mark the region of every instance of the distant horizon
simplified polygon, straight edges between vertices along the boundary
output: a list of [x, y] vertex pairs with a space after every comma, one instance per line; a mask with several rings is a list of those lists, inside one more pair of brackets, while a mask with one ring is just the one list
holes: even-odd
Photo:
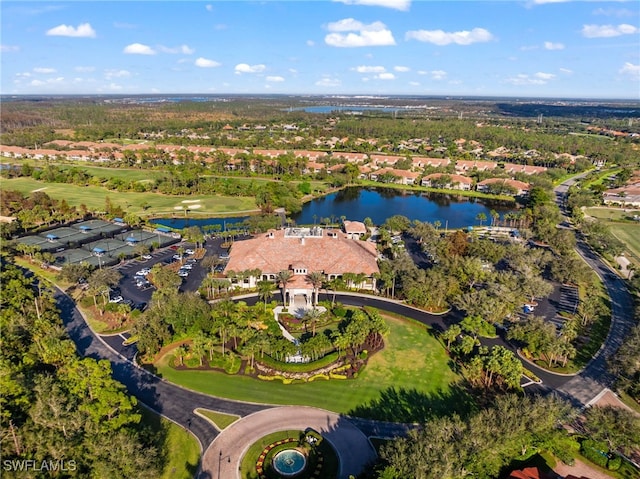
[[1, 52], [0, 91], [3, 95], [184, 95], [199, 91], [203, 95], [349, 95], [459, 97], [640, 100], [640, 11], [636, 0], [520, 0], [498, 1], [393, 0], [241, 1], [126, 1], [112, 2], [80, 0], [55, 2], [7, 0], [0, 2]]
[[464, 100], [500, 100], [523, 101], [562, 101], [585, 102], [611, 102], [640, 103], [640, 98], [594, 97], [575, 97], [515, 96], [499, 95], [431, 94], [381, 94], [377, 95], [365, 94], [342, 94], [338, 93], [330, 94], [283, 93], [213, 93], [197, 92], [187, 93], [183, 92], [155, 93], [132, 93], [81, 93], [17, 94], [0, 93], [0, 98], [47, 98], [80, 97], [84, 98], [93, 97], [109, 97], [118, 98], [141, 97], [161, 98], [172, 97], [199, 97], [206, 98], [245, 97], [243, 98], [258, 97], [266, 98], [271, 97], [287, 97], [293, 99], [300, 99], [309, 98], [317, 101], [324, 100], [328, 102], [333, 101], [353, 99], [353, 100], [400, 99], [411, 99]]

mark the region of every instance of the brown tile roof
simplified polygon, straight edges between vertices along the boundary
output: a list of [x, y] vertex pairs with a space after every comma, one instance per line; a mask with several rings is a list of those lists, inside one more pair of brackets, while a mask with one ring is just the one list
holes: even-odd
[[235, 242], [230, 251], [230, 259], [224, 271], [242, 271], [250, 269], [260, 269], [263, 273], [274, 274], [284, 270], [288, 270], [292, 264], [304, 264], [309, 272], [316, 271], [322, 271], [326, 274], [342, 274], [348, 272], [363, 273], [370, 275], [379, 271], [377, 263], [377, 251], [374, 243], [350, 239], [343, 233], [336, 230], [331, 230], [335, 237], [330, 237], [325, 229], [321, 237], [312, 237], [308, 236], [303, 240], [299, 237], [285, 237], [285, 230], [279, 230], [257, 236], [251, 239]]
[[363, 222], [346, 220], [343, 222], [345, 233], [350, 234], [367, 234], [367, 228]]
[[448, 175], [451, 179], [451, 181], [463, 184], [467, 184], [469, 185], [473, 183], [473, 180], [470, 178], [462, 175], [452, 174], [439, 173], [435, 173], [426, 176], [423, 178], [428, 180], [440, 178], [444, 175]]

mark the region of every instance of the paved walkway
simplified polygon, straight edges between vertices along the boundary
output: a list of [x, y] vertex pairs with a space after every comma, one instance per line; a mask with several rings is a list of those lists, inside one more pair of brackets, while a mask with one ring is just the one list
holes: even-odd
[[376, 459], [375, 451], [366, 436], [346, 418], [331, 412], [311, 407], [295, 406], [293, 407], [280, 407], [254, 413], [239, 420], [224, 430], [211, 444], [204, 454], [199, 479], [241, 479], [239, 468], [241, 460], [249, 447], [260, 438], [274, 432], [293, 429], [304, 430], [309, 427], [319, 432], [335, 448], [340, 460], [339, 479], [348, 479], [349, 475], [357, 475], [370, 463]]
[[587, 464], [580, 461], [577, 459], [572, 467], [561, 462], [560, 461], [553, 471], [563, 477], [572, 476], [576, 478], [591, 479], [610, 479], [614, 477], [591, 467]]

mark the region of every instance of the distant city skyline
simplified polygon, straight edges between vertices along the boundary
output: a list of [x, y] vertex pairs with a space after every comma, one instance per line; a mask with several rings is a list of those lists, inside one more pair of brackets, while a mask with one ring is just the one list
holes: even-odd
[[45, 2], [1, 1], [1, 95], [110, 94], [177, 94], [408, 95], [623, 99], [640, 100], [640, 8], [637, 1], [580, 1], [558, 0], [484, 1], [374, 0], [180, 2], [105, 2], [99, 1]]

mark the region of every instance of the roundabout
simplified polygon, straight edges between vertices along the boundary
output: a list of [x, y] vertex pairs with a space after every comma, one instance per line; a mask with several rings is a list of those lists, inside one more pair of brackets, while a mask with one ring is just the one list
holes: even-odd
[[[293, 407], [286, 406], [257, 412], [241, 419], [224, 430], [203, 453], [201, 478], [240, 479], [240, 466], [242, 459], [256, 439], [275, 432], [294, 429], [305, 430], [310, 427], [321, 434], [323, 438], [331, 444], [339, 459], [339, 469], [338, 478], [348, 479], [349, 475], [361, 472], [368, 464], [376, 459], [375, 450], [364, 433], [346, 417], [320, 409], [301, 406]], [[300, 465], [299, 456], [283, 455], [281, 462], [284, 474], [293, 474], [288, 476], [281, 473], [282, 477], [297, 477], [293, 466]], [[287, 447], [282, 452], [296, 450]]]

